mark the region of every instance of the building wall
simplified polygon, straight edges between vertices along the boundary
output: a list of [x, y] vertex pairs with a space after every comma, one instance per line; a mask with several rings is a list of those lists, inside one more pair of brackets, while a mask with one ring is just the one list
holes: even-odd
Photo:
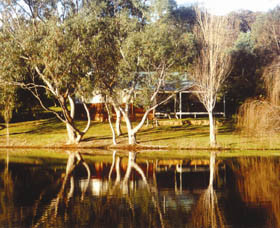
[[[108, 115], [104, 103], [96, 103], [94, 104], [87, 104], [87, 108], [88, 107], [90, 112], [91, 118], [94, 121], [104, 122], [108, 121]], [[130, 108], [130, 118], [132, 121], [136, 121], [141, 119], [143, 116], [145, 112], [144, 108], [134, 107], [131, 103]], [[86, 119], [86, 113], [82, 104], [76, 104], [76, 112], [75, 114], [76, 118], [81, 119]], [[114, 120], [116, 119], [116, 115], [114, 109], [112, 109], [113, 119]], [[148, 119], [153, 119], [153, 114], [151, 111], [149, 115], [148, 114]]]

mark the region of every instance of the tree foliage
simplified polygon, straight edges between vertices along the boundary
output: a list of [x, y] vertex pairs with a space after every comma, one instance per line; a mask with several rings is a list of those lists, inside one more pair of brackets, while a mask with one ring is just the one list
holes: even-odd
[[[121, 56], [118, 66], [118, 77], [114, 78], [117, 79], [107, 87], [108, 94], [114, 104], [122, 113], [126, 121], [130, 139], [130, 145], [136, 142], [134, 138], [137, 131], [142, 127], [147, 115], [162, 102], [157, 99], [157, 95], [164, 85], [166, 80], [170, 78], [172, 74], [167, 73], [176, 70], [183, 69], [182, 65], [187, 65], [194, 54], [194, 38], [192, 34], [185, 32], [182, 28], [178, 27], [168, 11], [163, 10], [162, 14], [158, 14], [158, 18], [155, 19], [153, 16], [146, 18], [151, 20], [144, 24], [139, 19], [127, 17], [127, 15], [121, 14], [119, 17], [120, 32], [117, 38], [119, 43], [119, 49]], [[133, 129], [129, 112], [129, 106], [132, 102], [136, 106], [144, 108], [145, 113], [139, 124]], [[123, 103], [125, 107], [122, 107]]]
[[[279, 6], [267, 13], [253, 13], [249, 11], [234, 12], [227, 17], [210, 15], [209, 13], [189, 7], [177, 7], [175, 0], [154, 0], [150, 1], [134, 0], [24, 0], [3, 0], [0, 4], [0, 80], [6, 89], [18, 86], [31, 92], [45, 110], [51, 112], [65, 124], [68, 132], [69, 142], [79, 142], [90, 126], [90, 117], [86, 102], [94, 93], [106, 95], [106, 101], [111, 103], [126, 117], [129, 131], [134, 134], [139, 130], [148, 114], [162, 102], [157, 96], [164, 87], [167, 81], [177, 80], [180, 74], [189, 71], [198, 93], [196, 93], [211, 117], [218, 95], [223, 88], [231, 98], [231, 102], [238, 106], [248, 97], [263, 93], [262, 80], [266, 82], [267, 98], [273, 105], [278, 103], [277, 77], [280, 48], [280, 35]], [[75, 99], [82, 103], [88, 116], [88, 122], [83, 130], [77, 128], [75, 122]], [[133, 129], [129, 114], [129, 107], [131, 103], [146, 110], [141, 123]], [[58, 112], [50, 109], [49, 98], [61, 108]], [[215, 137], [212, 137], [211, 144], [215, 144]], [[211, 123], [211, 133], [215, 132]], [[170, 72], [180, 72], [177, 75]]]
[[[78, 142], [89, 127], [90, 118], [85, 129], [81, 131], [74, 125], [74, 97], [80, 96], [81, 101], [83, 102], [88, 93], [88, 85], [94, 85], [97, 78], [101, 78], [109, 74], [107, 67], [114, 64], [109, 61], [112, 47], [109, 30], [111, 27], [110, 22], [106, 17], [102, 17], [104, 8], [101, 4], [98, 9], [95, 3], [94, 12], [86, 9], [62, 21], [55, 14], [47, 20], [37, 20], [26, 18], [10, 18], [6, 19], [3, 15], [3, 31], [1, 34], [3, 52], [1, 58], [1, 72], [2, 80], [7, 79], [8, 82], [22, 87], [31, 91], [38, 100], [44, 109], [51, 111], [62, 121], [66, 124], [68, 130], [69, 142]], [[44, 89], [48, 95], [56, 99], [62, 110], [62, 115], [49, 109], [43, 102], [40, 96], [39, 90]], [[84, 102], [84, 104], [89, 118], [89, 113]], [[104, 72], [105, 67], [107, 72]]]

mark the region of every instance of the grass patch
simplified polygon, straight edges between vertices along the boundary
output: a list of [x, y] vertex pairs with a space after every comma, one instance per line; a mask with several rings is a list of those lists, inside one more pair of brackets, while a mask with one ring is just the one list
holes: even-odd
[[[142, 128], [137, 135], [137, 139], [139, 145], [163, 148], [171, 150], [180, 149], [209, 149], [209, 126], [186, 125], [166, 126], [153, 127], [150, 125]], [[10, 145], [20, 147], [58, 147], [65, 146], [67, 138], [65, 125], [55, 118], [48, 119], [15, 123], [10, 124]], [[261, 150], [265, 149], [275, 150], [280, 149], [280, 144], [279, 135], [271, 136], [270, 135], [259, 137], [248, 137], [240, 135], [235, 129], [233, 121], [226, 121], [222, 126], [218, 126], [217, 140], [220, 147], [232, 150]], [[92, 122], [91, 127], [81, 143], [74, 148], [86, 147], [91, 148], [112, 146], [111, 131], [108, 123]], [[118, 146], [125, 146], [128, 142], [124, 122], [123, 125], [123, 135], [117, 138]], [[0, 133], [0, 146], [4, 147], [6, 144], [6, 130], [4, 124], [1, 124]], [[77, 127], [82, 128], [86, 125], [86, 121], [77, 121]]]

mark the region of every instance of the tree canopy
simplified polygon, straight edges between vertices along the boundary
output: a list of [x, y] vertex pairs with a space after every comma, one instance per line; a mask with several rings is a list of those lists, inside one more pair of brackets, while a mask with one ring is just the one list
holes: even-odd
[[[218, 93], [225, 91], [230, 96], [237, 109], [247, 97], [258, 95], [264, 91], [261, 80], [267, 81], [272, 76], [260, 77], [277, 65], [280, 49], [280, 35], [279, 6], [266, 13], [253, 13], [249, 11], [232, 12], [228, 17], [211, 15], [203, 10], [197, 10], [193, 7], [177, 7], [175, 0], [154, 0], [150, 1], [134, 0], [34, 0], [5, 0], [0, 2], [0, 82], [13, 88], [18, 86], [31, 92], [43, 108], [51, 112], [66, 125], [69, 143], [78, 143], [82, 138], [90, 126], [90, 116], [86, 101], [93, 93], [106, 95], [126, 115], [123, 103], [127, 106], [131, 102], [149, 112], [162, 102], [155, 98], [168, 80], [179, 79], [169, 72], [188, 73], [201, 92], [197, 95], [210, 113], [214, 109]], [[88, 121], [84, 129], [78, 129], [75, 123], [75, 100], [79, 100], [84, 106]], [[50, 108], [50, 99], [61, 107], [59, 111]], [[141, 92], [141, 99], [136, 96]]]

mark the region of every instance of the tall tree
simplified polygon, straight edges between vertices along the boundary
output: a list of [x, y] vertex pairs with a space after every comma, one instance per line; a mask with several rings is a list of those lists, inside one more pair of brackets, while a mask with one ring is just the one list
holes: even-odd
[[[105, 61], [104, 54], [106, 47], [110, 47], [107, 38], [104, 34], [110, 34], [107, 29], [107, 18], [102, 16], [103, 10], [102, 6], [94, 4], [92, 8], [85, 10], [80, 9], [78, 13], [73, 14], [69, 13], [69, 16], [63, 20], [54, 13], [49, 17], [43, 20], [24, 17], [16, 11], [13, 11], [17, 17], [13, 16], [9, 10], [2, 13], [3, 28], [1, 32], [1, 47], [2, 51], [0, 59], [1, 64], [0, 68], [2, 79], [29, 90], [39, 101], [43, 108], [54, 113], [66, 126], [68, 134], [68, 143], [78, 143], [89, 128], [90, 124], [90, 116], [85, 101], [89, 85], [94, 85], [98, 78], [104, 76], [103, 72], [99, 71], [99, 66]], [[87, 124], [83, 130], [79, 130], [75, 124], [75, 109], [74, 98], [78, 96], [84, 107], [87, 114], [88, 120]], [[61, 107], [62, 113], [51, 110], [44, 104], [40, 96], [39, 90], [43, 90], [48, 94], [54, 98]]]
[[[114, 85], [110, 87], [109, 92], [113, 103], [121, 112], [126, 123], [128, 134], [129, 144], [136, 144], [136, 134], [143, 125], [149, 113], [164, 101], [157, 100], [157, 95], [162, 89], [170, 71], [176, 69], [180, 62], [188, 61], [193, 54], [193, 36], [184, 32], [176, 27], [172, 20], [168, 16], [168, 14], [155, 21], [146, 24], [140, 23], [136, 20], [124, 15], [120, 17], [121, 28], [126, 30], [121, 30], [122, 34], [119, 37], [119, 47], [121, 55], [121, 60], [119, 63], [119, 75]], [[141, 107], [145, 110], [143, 117], [137, 125], [133, 127], [129, 108], [132, 104]], [[189, 54], [184, 56], [184, 52]], [[166, 99], [171, 99], [172, 95]]]
[[231, 56], [229, 50], [233, 43], [233, 39], [230, 26], [227, 17], [217, 16], [211, 15], [207, 12], [203, 12], [198, 9], [196, 10], [197, 16], [197, 26], [195, 29], [198, 45], [198, 54], [193, 65], [192, 79], [195, 84], [196, 95], [207, 110], [209, 118], [210, 130], [210, 146], [212, 147], [217, 146], [215, 124], [213, 116], [213, 112], [216, 102], [218, 93], [224, 81], [229, 74], [232, 68]]

